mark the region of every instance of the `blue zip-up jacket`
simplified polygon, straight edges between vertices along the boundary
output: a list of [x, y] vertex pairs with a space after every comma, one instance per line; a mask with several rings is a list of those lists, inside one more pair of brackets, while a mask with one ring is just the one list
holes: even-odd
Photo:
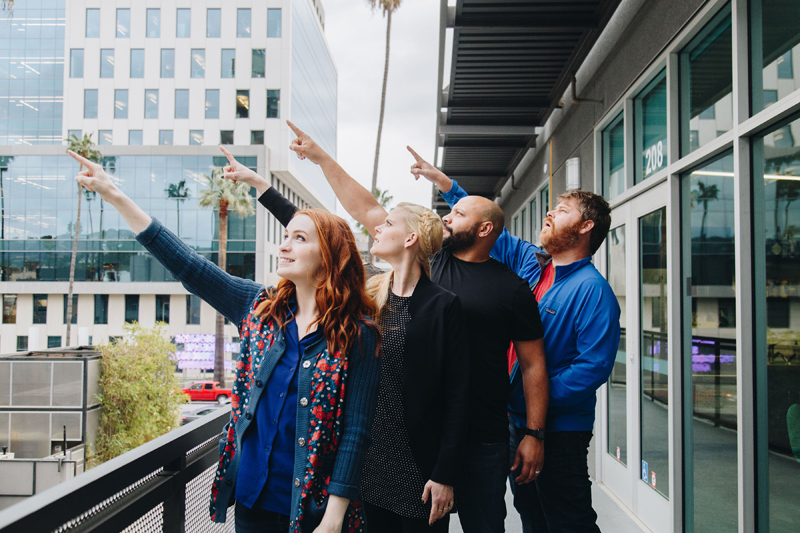
[[[549, 378], [550, 395], [546, 427], [547, 431], [589, 431], [593, 430], [597, 389], [609, 378], [617, 353], [620, 336], [620, 306], [610, 286], [587, 257], [568, 265], [555, 267], [554, 283], [539, 302], [540, 315], [543, 323], [546, 361]], [[539, 280], [541, 272], [552, 259], [532, 244], [512, 235], [505, 229], [490, 253], [492, 257], [504, 263], [527, 281], [533, 289]], [[526, 411], [521, 373], [516, 367], [511, 374], [512, 388], [509, 401], [509, 411], [517, 427], [526, 427]], [[451, 207], [468, 194], [454, 181], [450, 191], [440, 194]]]

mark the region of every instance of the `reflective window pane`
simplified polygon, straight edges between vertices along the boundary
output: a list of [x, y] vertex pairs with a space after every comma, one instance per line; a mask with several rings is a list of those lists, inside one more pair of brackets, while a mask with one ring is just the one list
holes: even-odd
[[115, 54], [113, 49], [102, 49], [100, 52], [100, 78], [113, 78], [114, 76]]
[[189, 89], [175, 89], [175, 118], [184, 119], [189, 119]]
[[94, 297], [94, 324], [108, 324], [108, 301], [109, 299], [107, 294], [96, 294]]
[[144, 118], [158, 118], [158, 89], [150, 89], [145, 91], [145, 113]]
[[264, 145], [264, 131], [262, 130], [257, 131], [253, 130], [255, 131], [251, 131], [251, 145]]
[[538, 203], [535, 195], [529, 202], [530, 234], [531, 235], [530, 242], [534, 243], [538, 243], [539, 239], [539, 222], [541, 217], [538, 212]]
[[625, 322], [626, 318], [626, 279], [625, 226], [620, 226], [611, 230], [607, 241], [608, 259], [607, 268], [609, 284], [617, 298], [622, 312], [620, 317], [621, 329], [620, 339], [616, 357], [612, 371], [608, 381], [608, 400], [607, 409], [608, 431], [608, 447], [607, 452], [623, 464], [627, 466], [627, 363]]
[[220, 130], [220, 144], [226, 144], [231, 145], [234, 143], [233, 130]]
[[267, 90], [267, 114], [266, 118], [280, 118], [280, 90], [279, 89], [275, 90]]
[[634, 135], [635, 143], [634, 166], [634, 179], [637, 184], [667, 166], [668, 161], [667, 120], [667, 95], [666, 70], [651, 81], [634, 100]]
[[60, 336], [48, 336], [47, 339], [47, 348], [58, 348], [62, 346], [62, 337]]
[[70, 78], [83, 78], [84, 66], [84, 49], [70, 49]]
[[547, 213], [550, 209], [550, 195], [549, 186], [545, 186], [539, 193], [540, 200], [540, 204], [542, 211], [542, 220], [546, 217]]
[[205, 118], [219, 118], [219, 89], [206, 89], [205, 110]]
[[113, 145], [113, 135], [112, 130], [98, 130], [98, 145]]
[[685, 424], [687, 468], [686, 498], [693, 502], [694, 513], [686, 520], [693, 520], [694, 531], [730, 531], [738, 528], [737, 495], [737, 424], [736, 331], [727, 320], [732, 306], [735, 315], [735, 239], [733, 156], [728, 155], [684, 176], [683, 188], [682, 230], [688, 247], [685, 251], [682, 279], [690, 280], [690, 285], [685, 288], [683, 342], [684, 364], [691, 367], [691, 381], [687, 383], [684, 398], [692, 407], [692, 417]]
[[248, 118], [249, 114], [250, 101], [249, 100], [249, 90], [236, 90], [236, 118]]
[[189, 145], [200, 145], [204, 144], [204, 130], [191, 130], [189, 137]]
[[139, 295], [125, 295], [125, 322], [130, 323], [139, 320]]
[[160, 9], [146, 9], [146, 37], [151, 38], [156, 38], [160, 37]]
[[237, 37], [251, 37], [251, 9], [241, 9], [237, 9]]
[[121, 38], [125, 38], [130, 37], [130, 9], [117, 9], [116, 14], [116, 37]]
[[186, 323], [189, 325], [200, 325], [200, 318], [201, 300], [198, 296], [190, 294], [186, 298]]
[[143, 145], [143, 130], [129, 130], [128, 141], [128, 145]]
[[667, 342], [668, 329], [667, 296], [667, 231], [666, 208], [662, 208], [639, 219], [640, 275], [640, 352], [639, 356], [640, 368], [641, 405], [640, 419], [641, 480], [668, 499], [670, 482], [668, 414], [669, 372]]
[[235, 49], [221, 49], [221, 78], [235, 78]]
[[252, 52], [252, 69], [251, 78], [265, 78], [265, 49], [253, 49]]
[[28, 336], [17, 336], [17, 351], [27, 351], [28, 349]]
[[144, 78], [144, 61], [145, 57], [143, 49], [131, 49], [130, 54], [130, 78]]
[[85, 36], [88, 38], [94, 38], [99, 37], [100, 29], [100, 9], [86, 9], [86, 32]]
[[174, 67], [175, 53], [174, 49], [161, 49], [161, 78], [174, 78]]
[[706, 144], [732, 128], [733, 101], [732, 96], [733, 63], [732, 58], [732, 35], [730, 5], [728, 5], [704, 27], [680, 55], [682, 92], [681, 97], [681, 153], [685, 155]]
[[46, 324], [47, 320], [47, 308], [48, 298], [46, 294], [33, 294], [33, 311], [32, 324]]
[[620, 114], [604, 131], [602, 135], [603, 185], [603, 195], [607, 200], [611, 200], [621, 194], [625, 190], [624, 145], [624, 125], [623, 114]]
[[282, 13], [280, 8], [270, 8], [268, 10], [267, 33], [267, 37], [272, 38], [277, 38], [281, 37], [281, 23]]
[[156, 322], [163, 322], [169, 325], [170, 317], [170, 295], [156, 295]]
[[3, 295], [3, 324], [16, 324], [17, 295]]
[[159, 145], [173, 145], [173, 130], [159, 130]]
[[753, 112], [757, 113], [800, 88], [800, 3], [790, 0], [751, 0], [749, 3], [751, 11], [750, 24], [751, 32], [753, 89], [751, 94]]
[[207, 9], [207, 37], [212, 38], [216, 38], [220, 37], [221, 20], [221, 16], [220, 9], [216, 8]]
[[205, 78], [206, 61], [205, 57], [206, 53], [205, 49], [192, 49], [191, 54], [191, 78]]
[[176, 38], [187, 38], [191, 36], [191, 9], [187, 8], [177, 9], [176, 26]]
[[128, 118], [128, 89], [116, 89], [115, 92], [115, 103], [114, 118]]
[[86, 89], [84, 92], [84, 118], [91, 119], [89, 118], [97, 119], [98, 93], [97, 89]]

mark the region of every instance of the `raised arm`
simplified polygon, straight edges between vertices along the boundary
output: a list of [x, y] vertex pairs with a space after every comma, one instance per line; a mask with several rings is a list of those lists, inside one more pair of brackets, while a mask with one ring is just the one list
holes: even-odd
[[69, 154], [87, 169], [78, 174], [76, 181], [89, 190], [98, 193], [104, 201], [115, 207], [134, 233], [138, 242], [143, 246], [184, 285], [188, 291], [200, 297], [236, 325], [249, 311], [250, 307], [263, 286], [252, 281], [232, 276], [198, 254], [167, 229], [157, 220], [152, 218], [115, 186], [102, 167], [70, 151]]
[[313, 163], [319, 165], [337, 197], [347, 212], [373, 235], [375, 226], [383, 224], [388, 214], [373, 195], [343, 170], [341, 166], [334, 160], [305, 133], [287, 120], [289, 126], [297, 136], [290, 146], [300, 159], [307, 159]]

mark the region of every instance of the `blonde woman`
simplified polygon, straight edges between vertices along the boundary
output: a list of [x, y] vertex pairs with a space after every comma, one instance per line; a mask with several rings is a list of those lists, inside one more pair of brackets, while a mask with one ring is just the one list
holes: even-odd
[[[373, 442], [367, 453], [362, 481], [368, 531], [381, 533], [446, 532], [449, 526], [449, 514], [454, 508], [453, 489], [459, 469], [461, 445], [466, 439], [468, 408], [468, 364], [466, 336], [463, 331], [461, 303], [457, 296], [430, 281], [430, 257], [441, 249], [443, 232], [441, 219], [431, 210], [415, 204], [402, 203], [388, 214], [369, 192], [352, 179], [311, 139], [289, 123], [303, 143], [292, 145], [298, 156], [319, 163], [338, 196], [347, 195], [370, 213], [362, 221], [374, 237], [372, 253], [392, 265], [392, 272], [371, 277], [366, 290], [378, 304], [378, 320], [382, 333], [383, 362], [376, 418], [372, 430]], [[245, 182], [257, 189], [262, 203], [285, 225], [296, 208], [259, 176], [242, 165], [233, 162], [226, 170], [225, 177]]]

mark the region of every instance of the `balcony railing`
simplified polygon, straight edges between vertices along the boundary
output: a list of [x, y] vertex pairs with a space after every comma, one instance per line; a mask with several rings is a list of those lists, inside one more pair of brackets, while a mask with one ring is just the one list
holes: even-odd
[[227, 524], [213, 524], [209, 517], [210, 488], [219, 456], [219, 442], [223, 428], [230, 418], [230, 406], [225, 406], [216, 411], [92, 469], [83, 474], [34, 496], [0, 512], [0, 530], [4, 533], [60, 532], [180, 532], [233, 531], [233, 512], [229, 511]]

